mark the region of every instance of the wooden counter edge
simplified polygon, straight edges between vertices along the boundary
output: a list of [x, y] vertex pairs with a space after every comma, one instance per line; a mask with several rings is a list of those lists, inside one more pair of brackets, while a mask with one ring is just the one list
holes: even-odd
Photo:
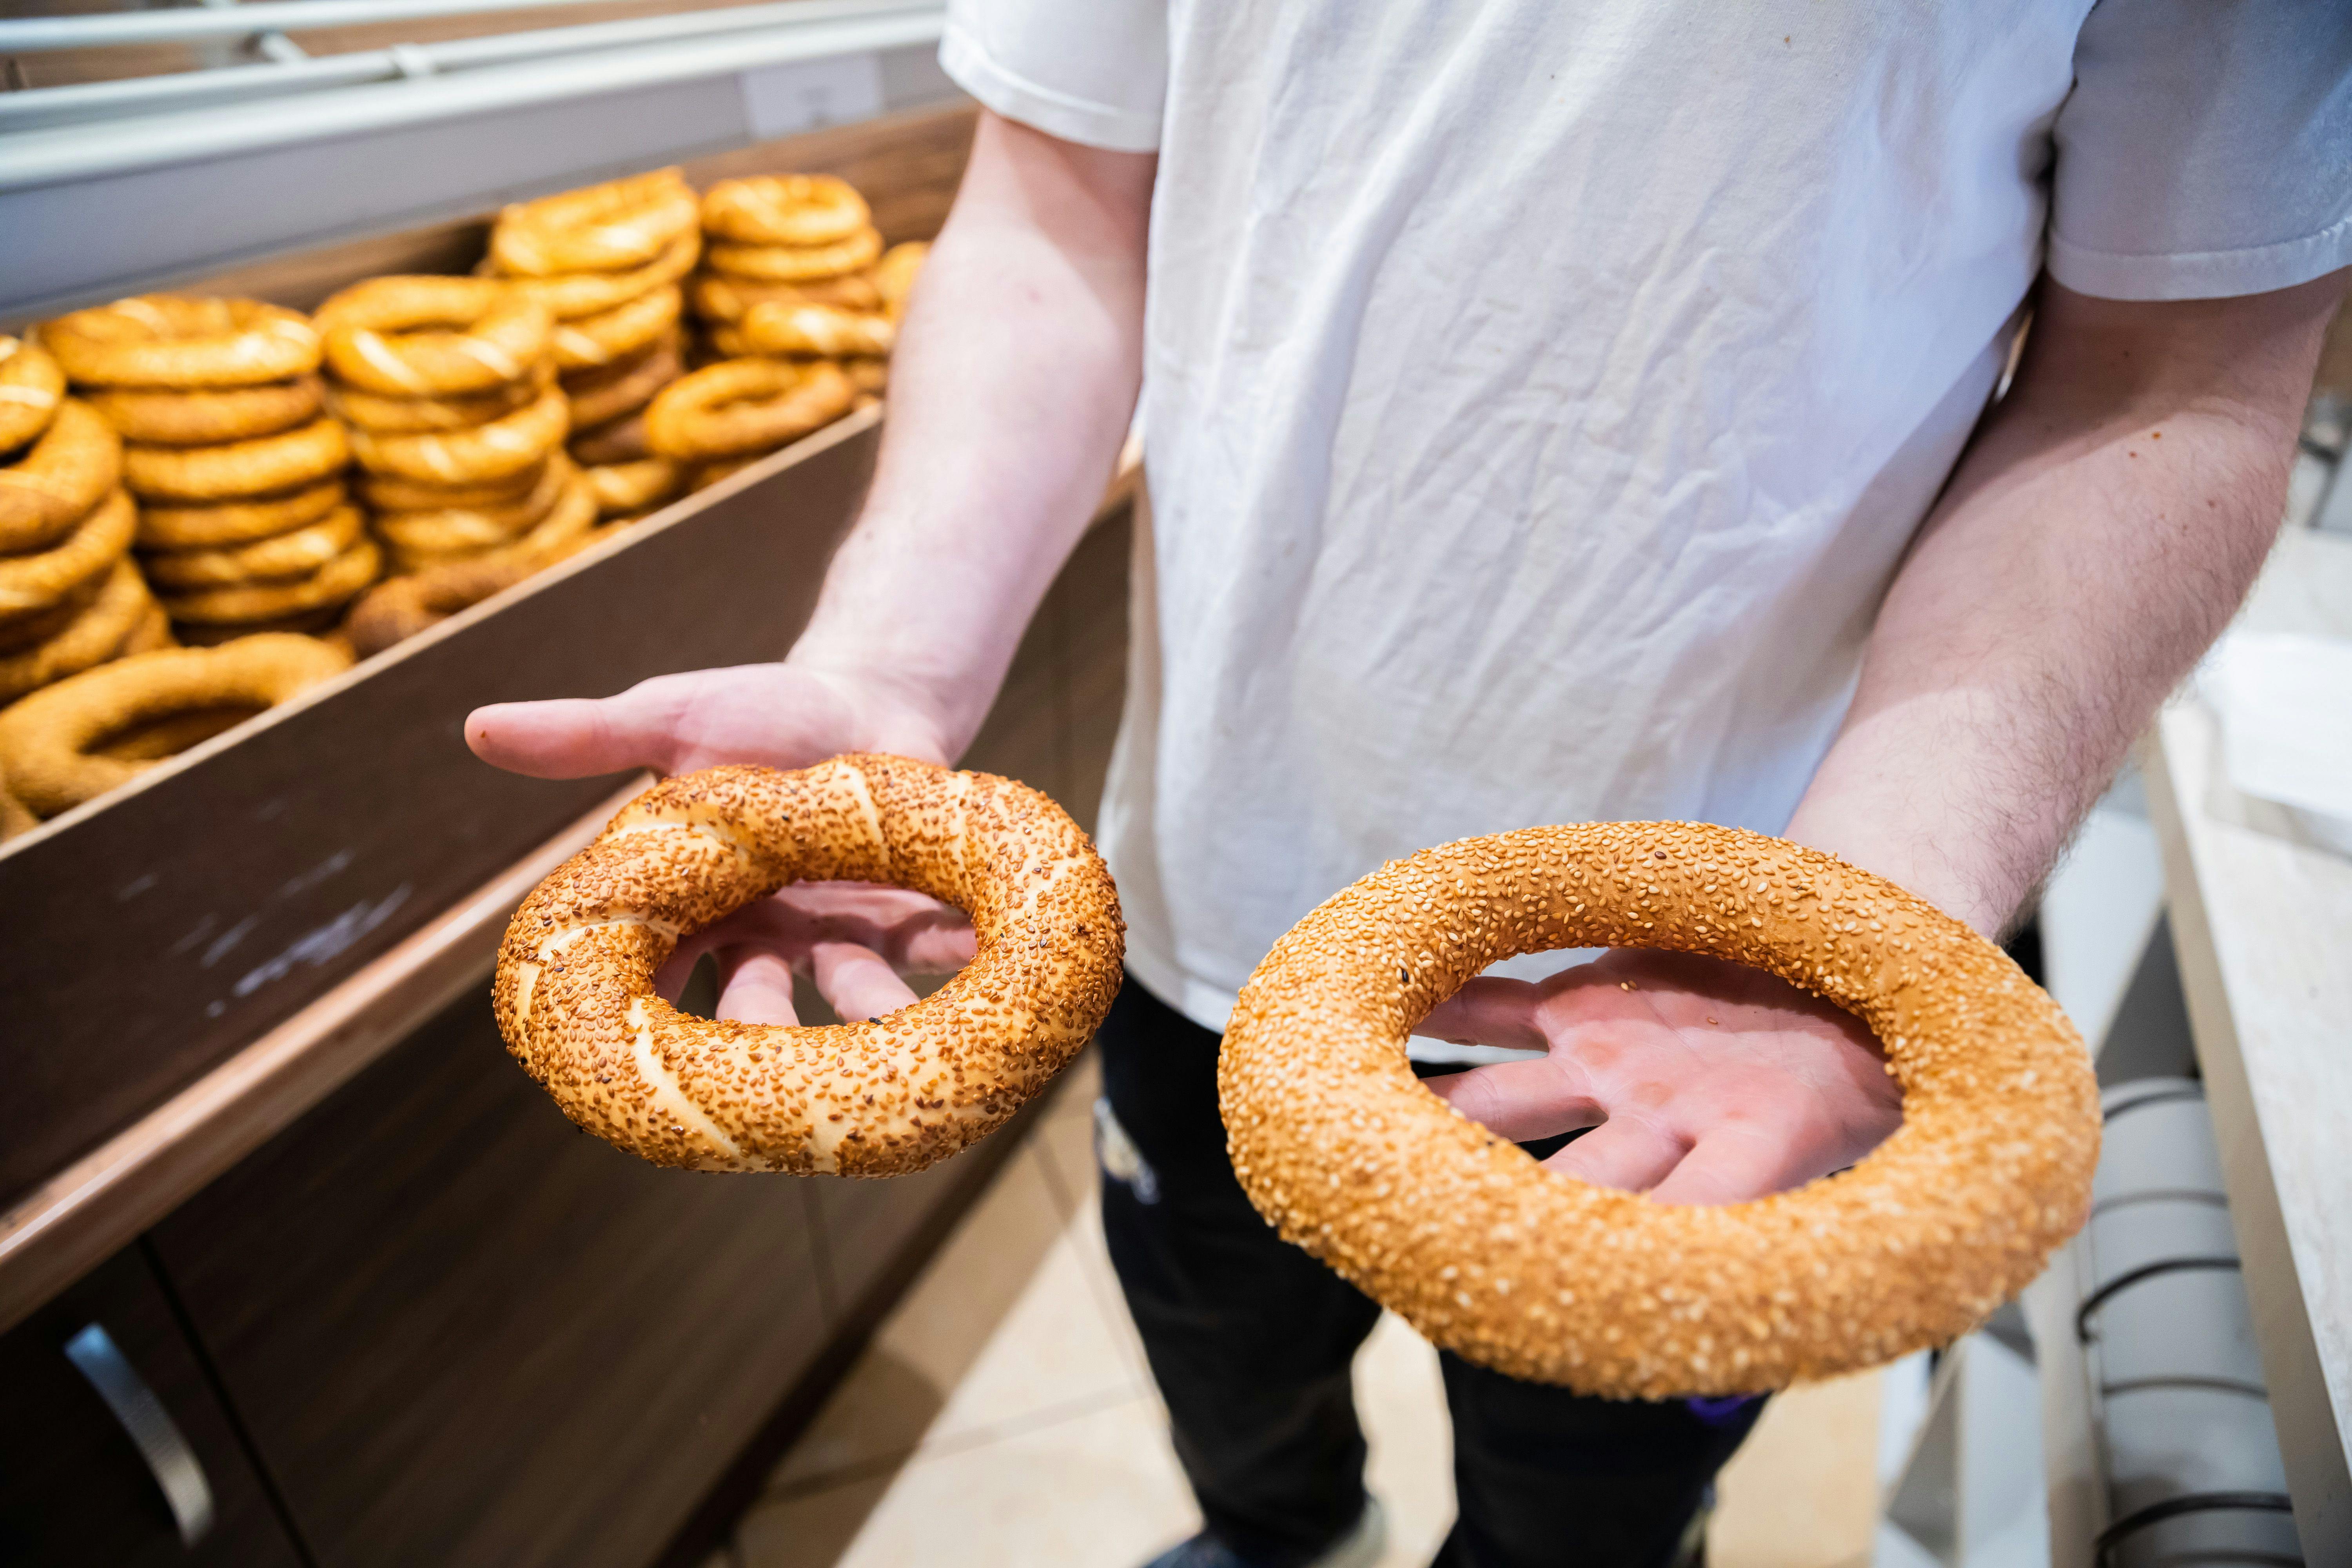
[[2264, 1140], [2202, 883], [2200, 826], [2189, 820], [2203, 784], [2173, 770], [2197, 714], [2169, 707], [2138, 744], [2138, 759], [2163, 864], [2170, 928], [2193, 1040], [2220, 1153], [2244, 1286], [2253, 1312], [2257, 1343], [2303, 1545], [2312, 1562], [2352, 1561], [2352, 1459], [2338, 1425]]
[[477, 891], [96, 1149], [58, 1173], [0, 1216], [0, 1331], [5, 1331], [333, 1091], [488, 973], [512, 910], [539, 881], [591, 839], [621, 805], [646, 786], [642, 775]]

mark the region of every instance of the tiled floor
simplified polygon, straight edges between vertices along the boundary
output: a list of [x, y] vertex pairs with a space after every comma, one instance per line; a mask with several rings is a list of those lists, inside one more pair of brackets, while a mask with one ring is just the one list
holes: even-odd
[[[784, 1461], [712, 1568], [898, 1568], [935, 1562], [967, 1568], [1132, 1568], [1198, 1523], [1164, 1434], [1161, 1413], [1108, 1260], [1097, 1214], [1091, 1140], [1092, 1061], [1076, 1068], [1033, 1132], [882, 1328], [861, 1362]], [[1725, 1502], [1709, 1549], [1716, 1568], [1843, 1568], [1865, 1560], [1873, 1521], [1876, 1380], [1866, 1377], [1782, 1397], [1721, 1482]], [[1384, 1319], [1357, 1363], [1359, 1400], [1371, 1440], [1370, 1485], [1389, 1508], [1392, 1542], [1381, 1568], [1420, 1568], [1451, 1523], [1450, 1445], [1434, 1352], [1393, 1317]]]

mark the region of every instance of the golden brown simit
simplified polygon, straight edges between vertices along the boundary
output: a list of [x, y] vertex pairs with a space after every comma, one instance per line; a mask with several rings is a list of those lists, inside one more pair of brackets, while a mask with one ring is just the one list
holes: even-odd
[[[1735, 828], [1680, 823], [1617, 823], [1537, 828], [1451, 844], [1391, 863], [1316, 910], [1280, 940], [1241, 993], [1219, 1058], [1220, 1096], [1234, 1165], [1252, 1201], [1279, 1229], [1444, 1348], [1507, 1374], [1611, 1397], [1751, 1394], [1868, 1366], [1958, 1337], [2030, 1281], [2084, 1219], [2099, 1143], [2097, 1094], [2083, 1044], [2053, 1003], [1994, 945], [1902, 889], [1821, 852]], [[1489, 964], [1513, 954], [1591, 945], [1647, 947], [1710, 954], [1764, 969], [1853, 1013], [1877, 1033], [1904, 1090], [1905, 1125], [1853, 1170], [1772, 1197], [1726, 1206], [1672, 1206], [1556, 1175], [1418, 1087], [1406, 1063], [1406, 1036], [1431, 1009]]]
[[[1108, 1010], [1119, 981], [1124, 933], [1113, 885], [1085, 834], [1048, 798], [1013, 781], [888, 756], [858, 753], [793, 773], [732, 765], [666, 780], [624, 808], [595, 842], [542, 882], [514, 916], [499, 956], [493, 1003], [509, 1049], [577, 1124], [656, 1164], [885, 1176], [916, 1171], [958, 1152], [1002, 1124], [1081, 1049]], [[978, 956], [936, 994], [877, 1021], [825, 1027], [785, 1027], [683, 1016], [654, 994], [653, 976], [681, 936], [796, 879], [856, 879], [907, 887], [961, 907], [973, 921]]]

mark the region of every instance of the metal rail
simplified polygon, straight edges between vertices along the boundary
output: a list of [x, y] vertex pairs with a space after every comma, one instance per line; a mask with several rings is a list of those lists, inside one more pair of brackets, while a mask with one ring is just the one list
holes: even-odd
[[[731, 75], [760, 67], [936, 43], [943, 30], [943, 5], [862, 5], [827, 20], [809, 19], [810, 0], [777, 7], [795, 19], [747, 29], [712, 26], [724, 11], [645, 20], [671, 25], [671, 32], [623, 35], [631, 45], [442, 73], [430, 61], [462, 46], [401, 46], [382, 53], [426, 61], [423, 74], [395, 71], [403, 79], [364, 81], [332, 90], [173, 108], [169, 111], [14, 132], [0, 142], [0, 192], [47, 186], [284, 146], [366, 134], [399, 127], [658, 85]], [[470, 40], [485, 56], [495, 56], [501, 40]], [[309, 65], [298, 62], [264, 70], [305, 70]], [[274, 7], [258, 5], [237, 8], [247, 15]]]
[[0, 55], [237, 38], [258, 33], [302, 31], [489, 14], [581, 4], [583, 0], [258, 0], [249, 4], [38, 17], [0, 19]]
[[814, 26], [824, 22], [939, 14], [940, 0], [783, 0], [774, 3], [503, 34], [431, 44], [403, 44], [370, 50], [0, 93], [0, 133], [246, 102], [372, 83], [396, 81], [593, 52], [761, 30]]

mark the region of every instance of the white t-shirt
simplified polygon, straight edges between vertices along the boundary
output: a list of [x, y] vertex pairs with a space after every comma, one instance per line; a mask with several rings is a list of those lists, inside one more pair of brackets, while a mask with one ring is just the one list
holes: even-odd
[[1139, 549], [1131, 686], [1100, 827], [1129, 925], [1129, 966], [1150, 990], [1211, 1028], [1272, 942], [1313, 906], [1391, 858], [1461, 837], [1579, 819], [1687, 818], [1781, 830], [1835, 732], [1883, 591], [1989, 397], [2020, 305], [2043, 262], [2070, 288], [2120, 299], [2224, 296], [2283, 289], [2352, 261], [2352, 6], [2315, 0], [1971, 0], [1967, 4], [1678, 4], [1669, 0], [954, 0], [941, 62], [982, 103], [1072, 142], [1160, 153], [1150, 234], [1144, 416], [1154, 526]]

